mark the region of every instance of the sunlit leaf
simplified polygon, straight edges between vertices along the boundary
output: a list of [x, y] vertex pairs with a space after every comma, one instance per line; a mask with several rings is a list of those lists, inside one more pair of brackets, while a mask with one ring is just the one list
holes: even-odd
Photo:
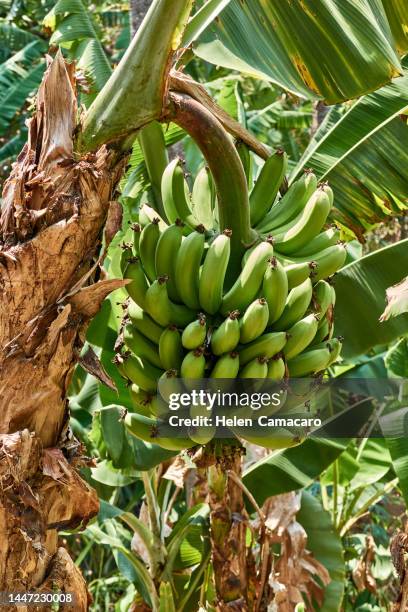
[[401, 69], [395, 46], [385, 12], [379, 2], [344, 0], [340, 2], [334, 0], [293, 2], [289, 0], [252, 1], [232, 0], [195, 47], [195, 54], [212, 63], [251, 74], [269, 80], [298, 95], [322, 97], [330, 104], [354, 98], [378, 88], [400, 73]]
[[408, 313], [384, 322], [379, 321], [380, 315], [384, 311], [385, 301], [385, 292], [388, 287], [396, 283], [406, 274], [407, 266], [407, 259], [408, 239], [401, 241], [374, 252], [344, 267], [335, 277], [336, 298], [335, 315], [335, 333], [344, 337], [343, 356], [348, 358], [366, 353], [372, 348], [378, 345], [384, 345], [408, 333]]

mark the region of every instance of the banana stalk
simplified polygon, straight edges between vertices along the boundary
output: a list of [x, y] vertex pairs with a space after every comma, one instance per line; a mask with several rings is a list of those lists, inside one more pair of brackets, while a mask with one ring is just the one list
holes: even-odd
[[237, 483], [241, 481], [241, 464], [242, 446], [225, 444], [216, 450], [215, 463], [208, 468], [208, 483], [210, 514], [213, 571], [218, 601], [218, 610], [236, 609], [242, 610], [251, 609], [248, 605], [249, 583], [248, 569], [250, 565], [248, 557], [250, 553], [246, 546], [247, 516], [244, 505], [243, 490]]
[[78, 137], [77, 148], [82, 153], [95, 150], [103, 144], [117, 142], [124, 142], [129, 134], [138, 130], [152, 121], [160, 118], [173, 56], [179, 45], [183, 31], [193, 4], [193, 0], [154, 0], [144, 20], [116, 69], [85, 115], [81, 132]]
[[218, 200], [218, 214], [221, 231], [231, 230], [231, 254], [227, 278], [234, 279], [240, 270], [240, 264], [245, 248], [254, 242], [256, 235], [250, 225], [250, 216], [248, 190], [246, 178], [240, 158], [229, 136], [218, 120], [198, 102], [186, 95], [169, 92], [169, 106], [162, 119], [167, 122], [171, 120], [187, 131], [200, 148], [212, 173], [216, 187]]

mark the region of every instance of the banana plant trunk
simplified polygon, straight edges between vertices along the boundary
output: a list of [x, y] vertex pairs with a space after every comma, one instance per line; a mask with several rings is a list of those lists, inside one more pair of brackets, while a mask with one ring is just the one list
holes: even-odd
[[[101, 233], [111, 206], [117, 211], [113, 197], [126, 160], [103, 146], [98, 151], [77, 158], [73, 152], [77, 113], [74, 70], [58, 53], [47, 70], [38, 94], [35, 114], [30, 121], [28, 141], [20, 154], [4, 187], [0, 224], [0, 525], [0, 591], [61, 591], [73, 594], [73, 601], [64, 608], [80, 612], [88, 609], [88, 597], [85, 582], [66, 550], [59, 545], [57, 529], [73, 529], [84, 524], [99, 511], [97, 495], [80, 476], [79, 469], [85, 464], [81, 448], [69, 431], [67, 391], [73, 369], [84, 342], [87, 323], [97, 312], [103, 299], [123, 282], [96, 278], [100, 271], [97, 261], [101, 243]], [[50, 606], [43, 603], [30, 609], [47, 610]]]
[[[85, 340], [87, 324], [98, 311], [103, 300], [110, 292], [124, 284], [123, 280], [106, 280], [100, 267], [102, 232], [106, 222], [105, 240], [107, 244], [120, 223], [120, 208], [115, 199], [116, 187], [125, 169], [127, 158], [126, 149], [142, 126], [160, 117], [170, 67], [193, 0], [153, 0], [151, 9], [121, 62], [88, 111], [78, 117], [74, 64], [67, 65], [59, 52], [49, 65], [38, 93], [36, 109], [28, 127], [28, 139], [4, 186], [0, 222], [0, 591], [66, 592], [73, 596], [63, 609], [81, 612], [88, 609], [88, 593], [84, 579], [68, 553], [58, 542], [58, 530], [84, 526], [98, 511], [97, 495], [80, 476], [80, 470], [87, 462], [69, 428], [68, 386]], [[29, 610], [49, 610], [53, 605], [42, 602]], [[15, 604], [3, 608], [15, 611]]]
[[251, 553], [246, 544], [248, 517], [244, 505], [243, 490], [239, 485], [242, 475], [241, 466], [243, 448], [237, 445], [227, 443], [222, 445], [216, 455], [214, 464], [208, 467], [208, 485], [210, 512], [212, 559], [214, 576], [217, 598], [217, 605], [216, 609], [220, 612], [235, 611], [247, 612], [253, 609], [253, 581], [251, 557]]

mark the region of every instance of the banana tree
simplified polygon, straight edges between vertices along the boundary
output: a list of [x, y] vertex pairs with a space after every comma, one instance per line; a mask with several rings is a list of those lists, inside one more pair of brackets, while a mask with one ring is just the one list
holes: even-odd
[[[139, 130], [155, 120], [174, 122], [187, 131], [198, 143], [212, 172], [218, 194], [220, 230], [233, 230], [231, 269], [236, 270], [244, 251], [256, 238], [250, 225], [247, 185], [241, 160], [226, 131], [239, 138], [265, 159], [268, 151], [215, 106], [202, 89], [171, 67], [185, 63], [180, 46], [193, 0], [156, 0], [117, 68], [85, 113], [78, 114], [74, 66], [65, 62], [60, 52], [49, 63], [37, 96], [37, 104], [29, 124], [27, 140], [4, 186], [0, 225], [0, 255], [2, 294], [0, 377], [2, 415], [0, 422], [2, 545], [0, 560], [1, 590], [56, 589], [74, 592], [74, 610], [87, 609], [86, 584], [66, 551], [58, 545], [57, 530], [82, 526], [99, 510], [96, 494], [81, 478], [78, 470], [87, 463], [70, 432], [67, 388], [80, 353], [89, 321], [95, 316], [104, 298], [127, 281], [105, 278], [100, 266], [110, 242], [120, 224], [121, 212], [117, 202], [117, 188], [125, 169], [131, 145]], [[232, 527], [235, 514], [245, 516], [241, 488], [237, 493], [228, 477], [228, 470], [239, 480], [239, 449], [233, 447], [211, 466], [213, 527], [221, 515], [220, 533], [213, 529], [214, 550], [220, 552], [223, 529]], [[373, 90], [401, 70], [384, 14], [370, 30], [378, 32], [383, 60], [376, 73], [375, 62], [371, 62], [369, 76], [363, 84], [353, 77], [348, 93], [349, 97]], [[250, 582], [239, 573], [246, 571], [246, 558], [237, 568], [230, 562], [217, 583], [221, 604], [237, 599], [237, 570], [241, 586]], [[317, 70], [312, 57], [305, 55], [297, 65], [296, 86], [313, 86]], [[363, 43], [370, 45], [362, 27], [373, 20], [372, 10], [362, 6], [357, 31], [361, 45], [357, 55], [363, 70], [368, 65]], [[201, 32], [209, 14], [197, 13], [189, 25], [188, 42]], [[227, 557], [231, 559], [234, 546], [244, 552], [246, 530], [242, 526], [236, 529], [237, 542], [228, 542]], [[331, 87], [337, 101], [344, 71], [334, 69]], [[305, 25], [300, 16], [296, 15], [300, 29]]]

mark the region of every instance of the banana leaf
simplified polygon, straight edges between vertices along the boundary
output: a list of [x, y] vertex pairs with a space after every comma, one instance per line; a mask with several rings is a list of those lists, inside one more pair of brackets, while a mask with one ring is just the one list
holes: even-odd
[[197, 56], [213, 64], [240, 71], [275, 83], [299, 96], [322, 98], [330, 104], [348, 100], [376, 90], [402, 72], [397, 51], [406, 45], [407, 33], [400, 28], [396, 13], [397, 1], [388, 0], [389, 15], [398, 38], [396, 43], [391, 32], [392, 28], [380, 0], [305, 0], [299, 3], [288, 0], [250, 1], [232, 0], [194, 46], [194, 51]]
[[408, 38], [407, 34], [408, 30], [408, 5], [406, 0], [382, 0], [382, 3], [385, 10], [397, 50], [402, 56], [408, 49]]
[[9, 127], [10, 121], [15, 115], [26, 103], [26, 98], [30, 93], [35, 91], [41, 81], [42, 76], [45, 69], [45, 63], [42, 57], [46, 47], [43, 41], [37, 38], [26, 45], [20, 50], [0, 65], [0, 134], [5, 133]]
[[53, 33], [50, 40], [51, 44], [62, 46], [72, 59], [76, 60], [79, 68], [84, 74], [89, 83], [90, 92], [82, 95], [82, 102], [87, 106], [91, 103], [110, 77], [112, 70], [109, 62], [98, 36], [98, 30], [92, 19], [91, 15], [81, 0], [59, 0], [44, 19], [44, 26], [50, 29]]
[[408, 180], [408, 128], [405, 117], [401, 117], [408, 107], [408, 62], [404, 59], [404, 75], [374, 93], [361, 98], [345, 113], [338, 107], [334, 107], [325, 118], [293, 172], [291, 180], [295, 179], [305, 167], [312, 168], [320, 180], [328, 180], [335, 193], [335, 217], [359, 235], [365, 230], [390, 215], [397, 215], [407, 208]]
[[395, 244], [386, 247], [368, 255], [344, 267], [335, 277], [336, 298], [335, 315], [335, 334], [344, 336], [343, 356], [349, 358], [364, 354], [377, 345], [384, 345], [408, 333], [408, 313], [384, 322], [378, 321], [385, 307], [387, 288], [396, 283], [406, 274], [408, 257], [408, 238]]
[[343, 554], [343, 547], [341, 539], [333, 527], [329, 513], [324, 510], [320, 502], [308, 492], [302, 492], [301, 509], [297, 516], [297, 520], [304, 528], [307, 533], [307, 549], [311, 551], [316, 559], [329, 571], [331, 581], [325, 590], [325, 596], [323, 604], [319, 610], [322, 612], [335, 612], [341, 609], [344, 589], [345, 575], [345, 564]]
[[[308, 437], [301, 445], [283, 450], [277, 451], [267, 456], [248, 468], [243, 475], [243, 481], [245, 485], [251, 492], [258, 504], [262, 505], [268, 497], [292, 491], [309, 486], [323, 472], [345, 451], [350, 442], [350, 438], [343, 438], [329, 439]], [[353, 416], [352, 423], [356, 434], [367, 421], [368, 416], [372, 413], [372, 400], [364, 400], [349, 408], [346, 413], [340, 414], [336, 417], [340, 432], [344, 417], [350, 424], [350, 410]], [[248, 508], [252, 510], [249, 503]]]

